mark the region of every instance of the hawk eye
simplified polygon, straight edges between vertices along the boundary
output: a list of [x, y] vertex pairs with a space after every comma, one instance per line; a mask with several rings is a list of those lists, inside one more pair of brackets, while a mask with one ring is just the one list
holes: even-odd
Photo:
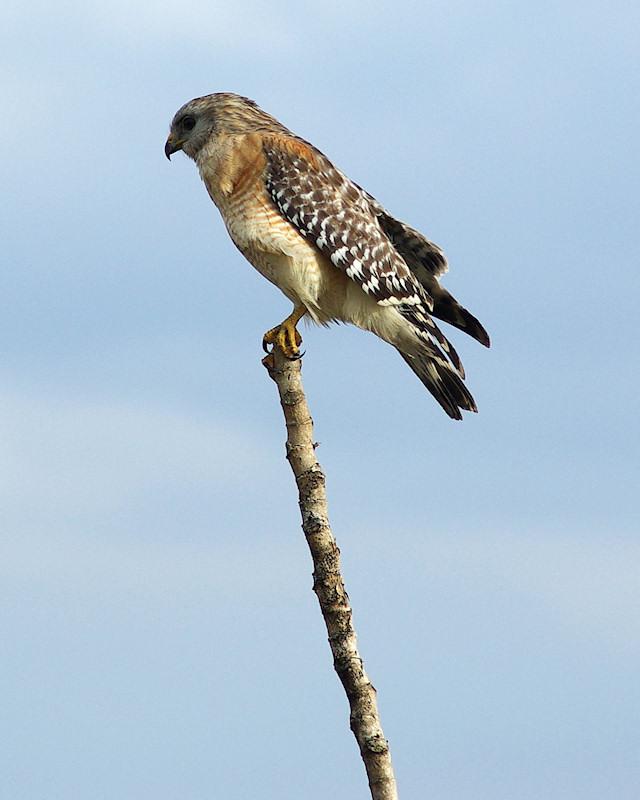
[[189, 115], [182, 118], [181, 124], [184, 130], [189, 131], [193, 130], [195, 126], [196, 122], [195, 117]]

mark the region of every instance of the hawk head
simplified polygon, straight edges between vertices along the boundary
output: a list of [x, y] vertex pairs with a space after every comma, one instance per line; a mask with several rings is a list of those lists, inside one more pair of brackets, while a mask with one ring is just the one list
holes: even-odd
[[194, 160], [201, 148], [210, 141], [211, 137], [223, 134], [241, 134], [265, 129], [289, 132], [276, 119], [262, 110], [253, 100], [233, 93], [216, 93], [191, 100], [182, 106], [174, 116], [164, 150], [167, 157], [180, 150]]
[[165, 144], [164, 152], [168, 159], [176, 152], [181, 150], [193, 160], [201, 148], [210, 138], [216, 127], [216, 94], [194, 99], [184, 104], [175, 115], [171, 123], [169, 135]]

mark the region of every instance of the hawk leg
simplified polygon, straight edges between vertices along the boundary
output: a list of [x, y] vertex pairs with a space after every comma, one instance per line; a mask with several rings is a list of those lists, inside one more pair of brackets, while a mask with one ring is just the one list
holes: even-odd
[[300, 353], [299, 346], [302, 342], [302, 338], [296, 328], [297, 324], [307, 311], [304, 306], [300, 305], [294, 308], [292, 313], [279, 325], [269, 330], [264, 334], [262, 344], [264, 351], [270, 353], [268, 345], [278, 346], [287, 358], [293, 360], [301, 358], [302, 354]]

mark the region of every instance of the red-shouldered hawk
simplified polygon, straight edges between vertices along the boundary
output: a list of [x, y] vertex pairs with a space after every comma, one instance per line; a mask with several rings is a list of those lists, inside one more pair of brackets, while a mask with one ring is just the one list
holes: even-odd
[[475, 402], [463, 383], [464, 371], [457, 353], [434, 322], [431, 315], [456, 326], [489, 347], [489, 337], [482, 325], [440, 285], [438, 279], [448, 268], [443, 252], [416, 230], [392, 217], [375, 199], [336, 168], [319, 150], [293, 133], [249, 99], [230, 93], [217, 93], [187, 102], [175, 115], [165, 147], [167, 157], [180, 149], [195, 161], [210, 196], [221, 213], [232, 240], [249, 262], [291, 300], [295, 309], [285, 321], [265, 334], [262, 346], [278, 345], [289, 358], [299, 357], [300, 336], [295, 325], [306, 313], [315, 323], [347, 322], [370, 331], [394, 346], [451, 418], [462, 419], [461, 410], [477, 411]]

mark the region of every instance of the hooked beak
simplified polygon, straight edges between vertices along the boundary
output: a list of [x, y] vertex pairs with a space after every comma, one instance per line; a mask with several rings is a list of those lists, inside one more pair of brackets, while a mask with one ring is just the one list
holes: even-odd
[[166, 157], [170, 160], [171, 155], [176, 152], [182, 149], [183, 141], [179, 140], [172, 132], [168, 137], [165, 145], [164, 150]]

